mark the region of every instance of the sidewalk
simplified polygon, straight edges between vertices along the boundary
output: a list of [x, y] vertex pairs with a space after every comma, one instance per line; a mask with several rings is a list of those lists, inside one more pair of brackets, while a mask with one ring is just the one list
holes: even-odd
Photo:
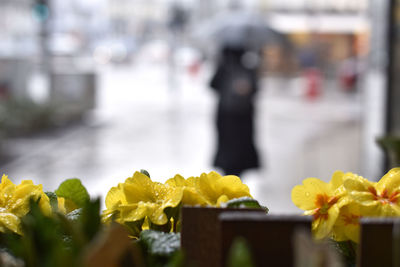
[[[214, 148], [214, 113], [216, 101], [212, 91], [205, 87], [208, 75], [206, 68], [198, 78], [179, 73], [175, 89], [168, 88], [167, 72], [164, 65], [139, 64], [128, 68], [105, 68], [99, 75], [98, 107], [84, 123], [50, 134], [27, 139], [12, 139], [7, 145], [15, 159], [0, 167], [1, 171], [8, 174], [11, 179], [31, 179], [44, 185], [46, 190], [54, 190], [64, 178], [79, 177], [92, 195], [100, 195], [104, 197], [109, 188], [116, 185], [137, 170], [147, 169], [155, 180], [162, 181], [179, 173], [185, 176], [196, 176], [214, 169], [211, 165]], [[264, 168], [258, 171], [250, 171], [243, 174], [244, 182], [248, 184], [254, 197], [270, 208], [271, 213], [287, 213], [300, 212], [290, 201], [290, 189], [308, 176], [314, 176], [328, 181], [332, 173], [337, 169], [357, 172], [359, 166], [360, 104], [356, 98], [343, 95], [332, 90], [325, 93], [320, 99], [311, 102], [297, 94], [299, 83], [291, 80], [283, 87], [277, 86], [275, 79], [268, 79], [257, 100], [257, 141]]]

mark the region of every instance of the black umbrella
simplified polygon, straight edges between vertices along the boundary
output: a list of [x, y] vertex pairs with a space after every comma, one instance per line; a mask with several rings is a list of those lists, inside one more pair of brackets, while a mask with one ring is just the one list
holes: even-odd
[[265, 45], [274, 43], [280, 45], [289, 46], [290, 44], [286, 37], [269, 27], [265, 18], [253, 12], [238, 10], [234, 10], [219, 15], [201, 25], [197, 32], [197, 38], [204, 38], [215, 42], [220, 46], [242, 47], [249, 49], [260, 49]]

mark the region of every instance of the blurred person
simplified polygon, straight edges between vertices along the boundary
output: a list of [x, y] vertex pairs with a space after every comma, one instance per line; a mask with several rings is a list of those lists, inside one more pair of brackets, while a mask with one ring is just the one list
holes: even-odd
[[244, 6], [242, 1], [232, 0], [229, 5], [227, 11], [222, 11], [213, 18], [206, 21], [197, 29], [195, 36], [200, 40], [209, 40], [202, 46], [208, 49], [213, 42], [217, 45], [216, 55], [218, 61], [210, 82], [210, 87], [216, 91], [219, 98], [216, 115], [217, 145], [213, 166], [221, 168], [227, 174], [239, 175], [246, 170], [260, 167], [259, 156], [254, 140], [254, 115], [255, 111], [254, 98], [258, 90], [258, 81], [261, 63], [261, 51], [266, 45], [278, 44], [285, 48], [288, 43], [282, 34], [278, 33], [269, 27], [264, 16], [260, 14], [254, 9]]
[[254, 53], [244, 47], [226, 45], [221, 47], [218, 65], [209, 85], [218, 93], [219, 99], [216, 117], [217, 139], [217, 149], [214, 161], [214, 165], [221, 168], [226, 174], [239, 175], [245, 170], [259, 167], [259, 157], [254, 142], [254, 96], [258, 89], [258, 66]]

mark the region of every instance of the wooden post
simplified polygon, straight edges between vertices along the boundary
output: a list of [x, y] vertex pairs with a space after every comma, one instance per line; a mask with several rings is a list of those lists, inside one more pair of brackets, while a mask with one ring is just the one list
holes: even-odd
[[222, 261], [220, 231], [220, 224], [217, 217], [224, 212], [230, 211], [230, 212], [243, 214], [250, 212], [260, 214], [260, 216], [265, 216], [265, 211], [261, 209], [220, 208], [208, 207], [192, 207], [186, 206], [182, 208], [181, 246], [187, 262], [187, 266], [198, 267], [220, 267]]
[[245, 238], [249, 245], [254, 259], [255, 266], [286, 266], [290, 267], [294, 266], [294, 250], [293, 239], [295, 231], [300, 228], [304, 228], [310, 231], [311, 227], [311, 218], [303, 216], [281, 215], [264, 215], [259, 213], [249, 212], [224, 212], [219, 216], [220, 222], [222, 253], [222, 258], [220, 262], [220, 266], [226, 266], [226, 262], [230, 247], [235, 239], [240, 236]]
[[400, 251], [394, 251], [394, 248], [397, 247], [394, 241], [397, 240], [394, 235], [394, 225], [398, 225], [400, 222], [400, 218], [380, 218], [362, 218], [360, 222], [361, 228], [361, 237], [358, 254], [358, 265], [356, 266], [362, 267], [385, 266], [394, 266], [394, 262], [399, 261], [395, 258], [400, 252]]

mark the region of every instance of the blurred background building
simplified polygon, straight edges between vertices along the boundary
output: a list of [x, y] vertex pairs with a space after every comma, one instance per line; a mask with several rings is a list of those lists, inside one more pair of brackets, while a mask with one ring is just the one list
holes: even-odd
[[[200, 35], [214, 27], [212, 19], [227, 11], [232, 2], [227, 0], [69, 0], [0, 0], [0, 123], [0, 170], [14, 180], [31, 179], [53, 191], [64, 178], [79, 177], [92, 193], [105, 196], [107, 190], [139, 169], [147, 169], [154, 179], [162, 181], [178, 173], [190, 176], [213, 170], [212, 159], [215, 148], [214, 116], [217, 96], [209, 88], [210, 75], [215, 67], [217, 46], [215, 40]], [[327, 180], [335, 170], [351, 171], [375, 180], [386, 171], [383, 150], [376, 144], [376, 138], [398, 132], [399, 119], [395, 104], [398, 98], [397, 77], [389, 67], [396, 68], [394, 52], [397, 46], [397, 0], [351, 0], [245, 0], [237, 2], [246, 10], [259, 14], [282, 42], [266, 43], [261, 52], [262, 78], [256, 100], [256, 141], [262, 160], [262, 169], [246, 172], [243, 177], [255, 196], [270, 207], [271, 212], [296, 212], [290, 200], [290, 189], [307, 177], [312, 176]]]

